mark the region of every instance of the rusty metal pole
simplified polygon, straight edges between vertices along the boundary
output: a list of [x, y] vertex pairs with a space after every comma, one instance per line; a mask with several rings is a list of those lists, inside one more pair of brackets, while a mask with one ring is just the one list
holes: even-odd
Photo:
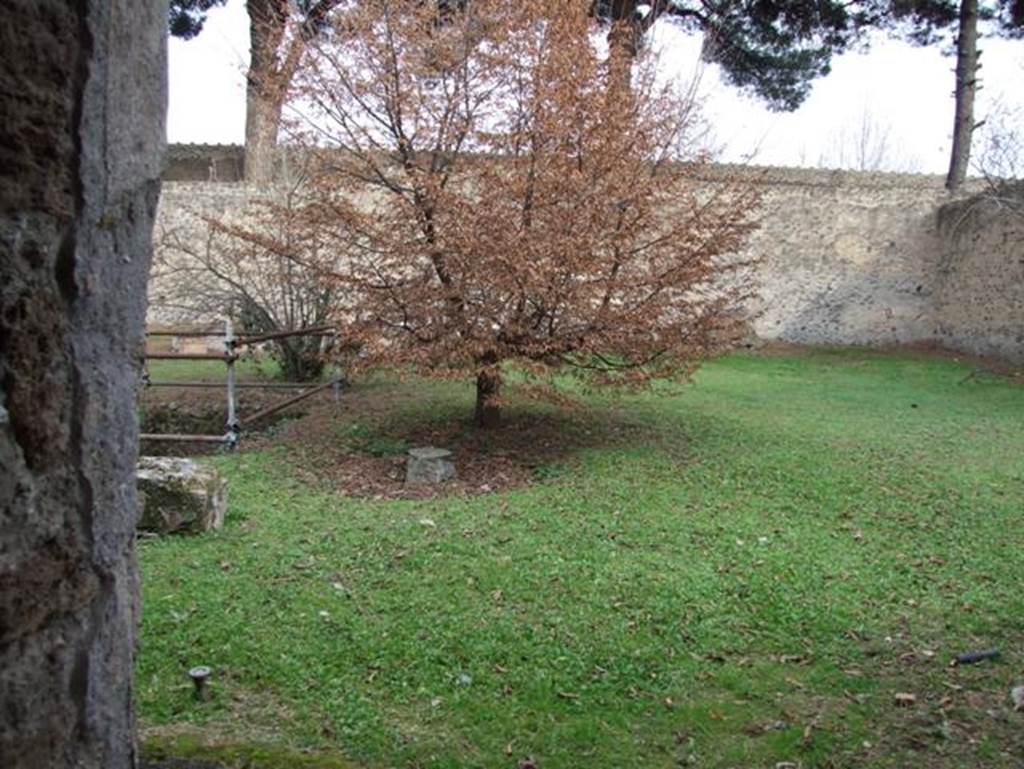
[[340, 365], [336, 365], [332, 382], [332, 390], [333, 400], [335, 404], [340, 404], [340, 397], [342, 374], [342, 370]]
[[236, 412], [236, 381], [235, 362], [236, 358], [235, 349], [236, 343], [231, 320], [227, 319], [225, 323], [225, 335], [224, 340], [227, 369], [227, 415], [226, 434], [228, 449], [232, 450], [236, 448], [239, 437], [239, 424]]

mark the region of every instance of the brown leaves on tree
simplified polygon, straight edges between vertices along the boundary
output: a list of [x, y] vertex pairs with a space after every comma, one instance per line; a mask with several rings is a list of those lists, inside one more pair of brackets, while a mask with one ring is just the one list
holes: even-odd
[[599, 383], [642, 384], [654, 377], [686, 375], [700, 359], [730, 345], [737, 335], [737, 316], [748, 290], [735, 254], [752, 225], [753, 193], [725, 177], [698, 186], [702, 160], [690, 145], [697, 118], [694, 102], [656, 85], [650, 72], [637, 72], [629, 88], [600, 49], [586, 2], [552, 5], [543, 1], [475, 0], [459, 12], [439, 16], [435, 5], [369, 0], [336, 13], [334, 32], [319, 43], [295, 81], [293, 134], [316, 159], [293, 224], [304, 231], [303, 239], [340, 256], [332, 280], [344, 298], [339, 319], [363, 343], [363, 365], [398, 364], [435, 377], [476, 376], [479, 425], [497, 423], [503, 363], [514, 360], [534, 375], [569, 368]]

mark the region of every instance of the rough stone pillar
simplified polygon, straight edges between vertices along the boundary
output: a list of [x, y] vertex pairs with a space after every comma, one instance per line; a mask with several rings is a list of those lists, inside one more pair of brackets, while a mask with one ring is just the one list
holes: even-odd
[[69, 767], [123, 769], [134, 766], [132, 682], [139, 582], [132, 548], [136, 510], [134, 479], [137, 431], [133, 386], [143, 326], [152, 221], [157, 200], [164, 141], [166, 0], [0, 0], [0, 561], [0, 765], [6, 769]]

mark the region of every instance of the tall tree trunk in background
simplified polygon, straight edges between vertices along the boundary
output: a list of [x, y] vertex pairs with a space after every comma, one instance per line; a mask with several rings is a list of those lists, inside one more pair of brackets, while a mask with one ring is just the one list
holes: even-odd
[[609, 48], [608, 59], [608, 84], [609, 98], [614, 101], [628, 100], [632, 90], [632, 67], [638, 51], [638, 34], [634, 24], [630, 20], [613, 22], [607, 36]]
[[950, 164], [945, 186], [951, 191], [956, 190], [965, 179], [969, 161], [972, 137], [975, 126], [974, 119], [974, 105], [977, 88], [977, 74], [979, 53], [977, 47], [978, 0], [961, 0], [957, 46], [956, 86], [955, 95], [955, 119]]
[[289, 15], [288, 0], [247, 0], [247, 10], [250, 22], [250, 64], [247, 76], [245, 141], [245, 180], [250, 183], [265, 184], [273, 180], [278, 131], [280, 126], [283, 103], [288, 83], [282, 81], [283, 72], [279, 66], [279, 55]]
[[257, 89], [250, 80], [247, 87], [244, 172], [246, 181], [255, 184], [267, 184], [273, 180], [277, 141], [277, 136], [281, 120], [282, 102], [264, 98], [256, 92]]
[[[250, 183], [265, 184], [274, 181], [277, 142], [281, 124], [283, 108], [292, 81], [307, 47], [341, 0], [323, 0], [302, 5], [305, 10], [301, 18], [293, 16], [293, 0], [246, 0], [250, 24], [250, 64], [247, 79], [245, 178]], [[291, 34], [287, 35], [290, 22], [294, 22]]]
[[[639, 3], [635, 0], [592, 0], [590, 14], [594, 17], [611, 23], [607, 38], [609, 46], [609, 96], [613, 99], [621, 95], [627, 96], [621, 103], [628, 104], [632, 101], [632, 66], [638, 54], [644, 37], [658, 19], [668, 11], [670, 4], [667, 0], [652, 0], [648, 3]], [[638, 8], [647, 5], [645, 13], [640, 14]]]

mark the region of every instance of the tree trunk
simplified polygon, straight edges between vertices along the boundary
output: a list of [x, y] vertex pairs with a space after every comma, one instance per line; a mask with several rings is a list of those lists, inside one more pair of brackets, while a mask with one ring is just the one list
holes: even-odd
[[0, 163], [0, 469], [0, 764], [6, 769], [132, 769], [137, 763], [132, 691], [138, 608], [138, 573], [135, 557], [137, 414], [135, 406], [155, 212], [164, 155], [167, 3], [120, 0], [34, 0], [3, 5], [4, 45], [0, 50], [0, 106], [3, 159]]
[[244, 173], [246, 182], [257, 184], [268, 184], [273, 181], [277, 148], [277, 137], [281, 119], [282, 105], [264, 97], [250, 78], [247, 88]]
[[324, 359], [320, 352], [319, 337], [297, 337], [280, 340], [275, 346], [275, 354], [281, 369], [281, 375], [286, 381], [297, 382], [310, 382], [318, 380], [322, 375], [325, 365]]
[[284, 94], [288, 84], [280, 82], [283, 76], [278, 63], [288, 17], [288, 0], [246, 0], [250, 26], [250, 63], [247, 75], [245, 145], [245, 178], [248, 183], [265, 184], [273, 181], [278, 132], [280, 125]]
[[631, 20], [613, 22], [607, 37], [609, 46], [608, 63], [608, 95], [610, 104], [621, 106], [628, 105], [632, 92], [632, 66], [638, 50], [637, 30]]
[[475, 423], [478, 428], [489, 429], [497, 427], [500, 423], [500, 407], [497, 401], [501, 386], [501, 376], [496, 370], [488, 368], [479, 372], [477, 376], [476, 406], [475, 413]]
[[972, 137], [974, 128], [974, 104], [977, 87], [977, 74], [979, 53], [977, 47], [978, 0], [961, 0], [957, 46], [956, 86], [955, 93], [955, 117], [950, 164], [945, 187], [951, 191], [956, 190], [965, 179], [969, 161]]

